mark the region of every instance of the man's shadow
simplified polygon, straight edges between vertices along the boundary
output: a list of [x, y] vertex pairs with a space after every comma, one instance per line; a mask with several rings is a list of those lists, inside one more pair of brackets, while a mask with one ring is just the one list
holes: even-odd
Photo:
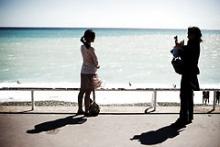
[[146, 145], [153, 145], [161, 143], [165, 141], [170, 138], [173, 138], [179, 135], [179, 132], [183, 131], [180, 129], [182, 128], [175, 128], [170, 125], [168, 126], [166, 126], [161, 128], [157, 130], [146, 132], [145, 132], [140, 135], [136, 135], [132, 138], [130, 139], [133, 140], [139, 140], [141, 144]]
[[45, 131], [49, 131], [58, 129], [59, 128], [63, 127], [67, 125], [69, 125], [82, 124], [86, 122], [88, 120], [84, 117], [75, 117], [78, 115], [73, 115], [75, 116], [68, 116], [68, 117], [55, 120], [51, 121], [44, 122], [40, 124], [36, 125], [35, 125], [34, 129], [28, 130], [26, 132], [31, 134], [38, 133]]

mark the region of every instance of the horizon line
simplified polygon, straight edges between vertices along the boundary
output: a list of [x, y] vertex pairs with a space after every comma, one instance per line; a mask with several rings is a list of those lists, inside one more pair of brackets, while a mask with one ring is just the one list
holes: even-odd
[[[144, 28], [146, 27], [56, 27], [50, 26], [52, 27], [47, 26], [49, 27], [39, 26], [35, 27], [29, 26], [17, 26], [19, 27], [15, 26], [0, 26], [0, 29], [130, 29], [139, 30], [137, 29], [143, 30], [147, 29], [151, 30], [149, 29], [156, 30], [187, 30], [187, 28], [165, 28], [161, 27], [161, 28], [148, 27]], [[220, 29], [200, 29], [203, 30], [218, 31], [220, 31]]]

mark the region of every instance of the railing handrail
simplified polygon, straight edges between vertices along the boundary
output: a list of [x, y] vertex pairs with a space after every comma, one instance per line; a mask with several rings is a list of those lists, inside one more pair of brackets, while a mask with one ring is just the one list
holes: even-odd
[[[80, 89], [81, 88], [73, 88], [67, 87], [69, 88], [59, 87], [2, 87], [1, 86], [0, 91], [31, 91], [32, 111], [33, 110], [34, 110], [35, 105], [34, 98], [34, 91], [76, 91]], [[96, 90], [97, 91], [152, 91], [153, 93], [153, 107], [152, 105], [153, 110], [150, 112], [155, 111], [156, 111], [157, 97], [157, 92], [160, 91], [178, 91], [181, 89], [179, 88], [132, 88], [101, 88]], [[215, 110], [215, 108], [216, 102], [215, 104], [216, 98], [216, 91], [220, 91], [220, 88], [202, 88], [198, 91], [213, 91], [214, 93], [213, 98], [214, 96], [213, 103], [213, 110]], [[93, 92], [93, 97], [95, 100], [95, 92]], [[146, 111], [148, 110], [147, 108]]]

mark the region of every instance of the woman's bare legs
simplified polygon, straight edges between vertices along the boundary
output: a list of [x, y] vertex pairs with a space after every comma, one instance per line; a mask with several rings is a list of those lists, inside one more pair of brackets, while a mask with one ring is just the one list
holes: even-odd
[[86, 90], [81, 90], [80, 88], [80, 91], [78, 95], [78, 112], [76, 113], [83, 113], [82, 104], [83, 98], [85, 91]]
[[92, 91], [93, 90], [87, 90], [85, 93], [85, 113], [89, 113], [90, 101], [90, 95]]

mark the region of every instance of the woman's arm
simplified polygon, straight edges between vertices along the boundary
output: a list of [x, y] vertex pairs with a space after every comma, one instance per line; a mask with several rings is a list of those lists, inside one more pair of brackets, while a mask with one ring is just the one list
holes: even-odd
[[90, 53], [92, 57], [93, 62], [98, 69], [100, 67], [98, 63], [98, 59], [95, 53], [95, 49], [91, 47], [90, 49]]

